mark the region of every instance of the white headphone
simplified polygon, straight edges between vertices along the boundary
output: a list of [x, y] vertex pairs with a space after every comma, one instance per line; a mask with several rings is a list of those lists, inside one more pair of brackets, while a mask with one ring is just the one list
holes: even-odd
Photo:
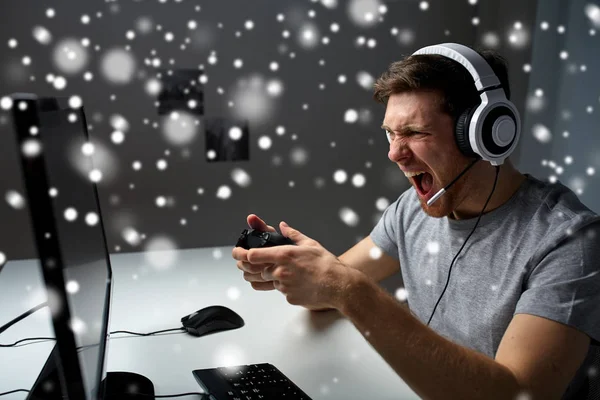
[[435, 54], [447, 57], [461, 64], [469, 71], [480, 94], [481, 100], [480, 104], [464, 111], [457, 120], [455, 130], [456, 141], [462, 153], [471, 157], [480, 157], [495, 166], [503, 164], [504, 160], [514, 151], [520, 137], [521, 123], [518, 111], [514, 104], [506, 98], [505, 93], [498, 78], [486, 60], [474, 50], [466, 46], [455, 43], [445, 43], [425, 47], [416, 51], [413, 55], [428, 54]]

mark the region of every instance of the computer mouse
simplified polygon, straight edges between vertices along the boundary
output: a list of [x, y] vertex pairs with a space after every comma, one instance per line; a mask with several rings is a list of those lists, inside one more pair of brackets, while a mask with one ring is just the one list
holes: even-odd
[[185, 316], [181, 319], [183, 326], [188, 333], [195, 336], [202, 336], [214, 332], [235, 329], [244, 326], [244, 320], [235, 312], [227, 307], [215, 305], [203, 308], [189, 315]]

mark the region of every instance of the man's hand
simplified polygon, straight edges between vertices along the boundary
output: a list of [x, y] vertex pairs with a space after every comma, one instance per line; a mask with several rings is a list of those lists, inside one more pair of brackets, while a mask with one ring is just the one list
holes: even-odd
[[281, 233], [294, 241], [297, 245], [287, 245], [256, 249], [250, 249], [245, 255], [249, 265], [241, 264], [253, 273], [262, 268], [261, 277], [264, 282], [272, 282], [273, 287], [285, 295], [288, 302], [294, 305], [301, 305], [310, 309], [337, 308], [344, 294], [346, 284], [352, 274], [360, 274], [360, 272], [347, 267], [336, 257], [317, 242], [298, 231], [288, 226], [285, 222], [280, 222]]
[[[243, 272], [243, 276], [246, 281], [250, 282], [252, 287], [256, 290], [273, 290], [275, 289], [273, 281], [268, 281], [264, 279], [261, 273], [266, 268], [272, 266], [272, 264], [259, 263], [257, 264], [251, 264], [248, 260], [247, 256], [249, 251], [241, 247], [235, 247], [232, 252], [232, 257], [237, 260], [236, 266]], [[264, 221], [254, 214], [250, 214], [247, 218], [248, 227], [261, 231], [276, 232], [276, 229], [271, 226], [267, 225]]]

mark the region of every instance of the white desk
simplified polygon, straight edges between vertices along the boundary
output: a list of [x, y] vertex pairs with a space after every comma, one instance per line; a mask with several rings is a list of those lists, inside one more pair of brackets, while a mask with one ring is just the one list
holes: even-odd
[[[242, 277], [231, 256], [232, 246], [181, 250], [168, 253], [176, 258], [169, 268], [155, 268], [147, 261], [147, 253], [127, 253], [111, 255], [113, 274], [113, 298], [111, 306], [110, 331], [127, 330], [142, 333], [181, 327], [180, 317], [210, 305], [223, 305], [237, 312], [245, 321], [245, 326], [240, 329], [199, 337], [178, 333], [144, 337], [117, 334], [111, 338], [108, 349], [107, 371], [135, 371], [149, 378], [154, 384], [156, 394], [171, 394], [202, 391], [192, 375], [192, 370], [222, 366], [267, 362], [276, 366], [313, 399], [378, 400], [418, 399], [417, 395], [404, 383], [372, 348], [351, 323], [336, 312], [313, 312], [287, 303], [284, 296], [276, 291], [256, 292]], [[37, 260], [9, 261], [0, 274], [0, 326], [46, 299]], [[53, 340], [9, 348], [0, 348], [0, 392], [21, 388], [30, 389], [54, 345]], [[18, 323], [0, 335], [0, 343], [7, 344], [30, 336], [53, 336], [49, 310], [45, 307]], [[24, 399], [27, 393], [19, 392], [0, 399]]]

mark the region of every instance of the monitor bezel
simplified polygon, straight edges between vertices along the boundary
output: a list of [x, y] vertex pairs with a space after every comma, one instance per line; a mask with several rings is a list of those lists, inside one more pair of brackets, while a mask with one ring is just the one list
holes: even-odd
[[[71, 312], [70, 307], [58, 307], [57, 304], [69, 304], [64, 271], [63, 256], [60, 245], [60, 240], [51, 198], [49, 194], [50, 188], [47, 172], [48, 168], [44, 155], [44, 141], [51, 139], [44, 137], [43, 127], [40, 126], [40, 114], [46, 112], [57, 112], [70, 109], [67, 98], [47, 97], [39, 97], [35, 94], [23, 93], [15, 93], [10, 96], [13, 102], [12, 113], [15, 134], [30, 221], [45, 287], [54, 291], [58, 297], [58, 302], [49, 302], [56, 339], [57, 361], [63, 394], [72, 399], [90, 399], [91, 396], [101, 400], [104, 396], [100, 393], [102, 380], [106, 375], [106, 360], [111, 299], [112, 295], [112, 269], [100, 205], [97, 186], [94, 182], [89, 181], [93, 188], [99, 219], [99, 226], [103, 240], [104, 254], [108, 271], [104, 309], [102, 317], [102, 337], [106, 338], [100, 344], [97, 374], [94, 380], [95, 387], [86, 391], [74, 334], [70, 328]], [[33, 138], [40, 140], [43, 150], [35, 157], [25, 155], [22, 149], [24, 142]], [[90, 140], [83, 106], [71, 110], [79, 115], [78, 121], [81, 125], [86, 142]], [[38, 133], [34, 136], [29, 132], [32, 126], [38, 127]], [[27, 106], [21, 107], [23, 101]], [[45, 236], [50, 232], [50, 238]]]

